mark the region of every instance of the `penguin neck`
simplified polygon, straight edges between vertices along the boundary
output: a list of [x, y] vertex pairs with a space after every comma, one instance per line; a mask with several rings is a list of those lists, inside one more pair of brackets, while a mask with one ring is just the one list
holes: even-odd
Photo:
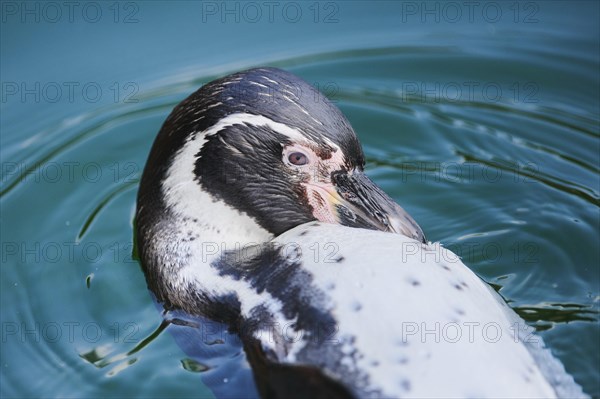
[[227, 286], [214, 265], [227, 253], [239, 252], [270, 241], [274, 236], [259, 225], [254, 219], [223, 202], [214, 198], [200, 186], [197, 181], [191, 181], [176, 185], [161, 185], [161, 198], [157, 200], [142, 196], [139, 201], [137, 225], [138, 229], [138, 244], [142, 266], [147, 277], [148, 285], [158, 301], [169, 307], [180, 308], [192, 314], [211, 315], [212, 308], [203, 300], [209, 292], [212, 298], [225, 297], [230, 294], [248, 288], [241, 283], [237, 285], [230, 280]]
[[[224, 252], [239, 249], [249, 245], [261, 244], [272, 239], [274, 235], [259, 225], [255, 219], [218, 198], [216, 198], [204, 189], [200, 180], [195, 173], [195, 167], [202, 148], [206, 142], [207, 131], [201, 133], [190, 135], [186, 142], [173, 158], [172, 162], [165, 175], [160, 188], [161, 192], [162, 202], [168, 211], [169, 225], [175, 230], [184, 256], [196, 265], [200, 263], [210, 263]], [[219, 124], [211, 129], [216, 130], [221, 129]]]
[[178, 247], [186, 262], [196, 264], [209, 264], [225, 252], [238, 251], [247, 247], [265, 243], [272, 239], [273, 235], [257, 223], [255, 219], [245, 213], [238, 210], [221, 200], [214, 198], [211, 194], [204, 190], [198, 181], [190, 179], [182, 183], [175, 183], [167, 178], [163, 187], [163, 199], [168, 211], [169, 224], [174, 231], [176, 240], [180, 243]]
[[[178, 206], [168, 206], [172, 220], [172, 226], [176, 226], [176, 234], [189, 262], [195, 264], [209, 264], [226, 252], [245, 250], [246, 248], [263, 244], [273, 239], [273, 235], [259, 225], [254, 219], [243, 212], [239, 211], [220, 200], [216, 200], [207, 192], [200, 190], [200, 186], [196, 185], [195, 193], [186, 193], [186, 189], [181, 189], [173, 196], [180, 196]], [[187, 203], [184, 198], [188, 199]]]

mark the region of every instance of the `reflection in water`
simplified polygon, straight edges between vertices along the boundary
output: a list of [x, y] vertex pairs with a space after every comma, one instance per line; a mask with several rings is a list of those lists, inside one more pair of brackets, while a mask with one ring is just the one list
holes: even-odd
[[598, 322], [598, 314], [600, 313], [591, 306], [586, 306], [578, 304], [562, 304], [550, 303], [537, 305], [512, 307], [523, 319], [536, 328], [537, 331], [543, 331], [551, 328], [558, 323], [567, 323], [575, 321]]
[[[155, 331], [135, 345], [135, 347], [126, 352], [114, 354], [111, 345], [104, 345], [97, 347], [86, 353], [80, 354], [80, 357], [84, 359], [98, 368], [104, 368], [118, 362], [122, 363], [118, 365], [119, 370], [134, 363], [137, 359], [133, 358], [127, 359], [141, 350], [153, 341], [166, 329], [170, 322], [164, 320]], [[120, 362], [124, 359], [128, 360], [126, 362]]]
[[188, 371], [197, 373], [202, 372], [209, 370], [209, 367], [193, 359], [187, 358], [181, 360], [182, 365], [184, 369]]

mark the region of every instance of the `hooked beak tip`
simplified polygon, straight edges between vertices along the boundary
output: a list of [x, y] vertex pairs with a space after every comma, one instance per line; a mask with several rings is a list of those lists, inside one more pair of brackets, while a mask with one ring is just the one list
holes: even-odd
[[341, 224], [353, 227], [368, 228], [403, 235], [425, 243], [427, 242], [421, 229], [414, 219], [399, 205], [365, 175], [361, 173], [350, 175], [338, 175], [335, 183], [336, 191], [335, 196], [336, 200], [335, 207], [337, 211], [337, 221]]
[[427, 243], [427, 241], [422, 230], [418, 224], [402, 209], [402, 214], [398, 217], [392, 216], [388, 217], [388, 231], [392, 233], [403, 235], [410, 237], [423, 243]]

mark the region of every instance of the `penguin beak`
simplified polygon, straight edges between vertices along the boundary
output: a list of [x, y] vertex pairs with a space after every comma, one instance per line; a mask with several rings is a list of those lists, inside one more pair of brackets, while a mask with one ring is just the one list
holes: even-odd
[[364, 173], [357, 171], [350, 173], [342, 171], [333, 172], [331, 178], [333, 185], [327, 188], [327, 200], [337, 222], [346, 226], [385, 231], [407, 236], [424, 243], [427, 242], [421, 228], [416, 222], [401, 206], [396, 203], [380, 188], [371, 181]]

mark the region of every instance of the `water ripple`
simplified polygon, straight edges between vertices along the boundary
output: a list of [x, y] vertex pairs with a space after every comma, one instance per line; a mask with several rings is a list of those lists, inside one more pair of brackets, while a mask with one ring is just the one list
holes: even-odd
[[486, 160], [458, 150], [455, 152], [466, 160], [465, 161], [478, 163], [501, 170], [521, 175], [544, 184], [548, 186], [569, 194], [572, 194], [596, 206], [600, 206], [600, 194], [592, 189], [576, 183], [567, 181], [551, 175], [538, 171], [534, 173], [524, 168], [518, 170], [509, 162]]

